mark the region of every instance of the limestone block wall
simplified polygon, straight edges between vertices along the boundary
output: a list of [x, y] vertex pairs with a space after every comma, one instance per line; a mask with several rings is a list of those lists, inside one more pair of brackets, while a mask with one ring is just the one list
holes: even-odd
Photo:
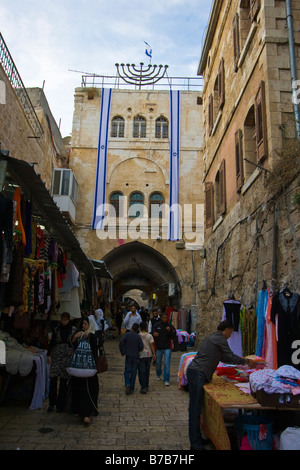
[[32, 163], [36, 163], [35, 168], [36, 172], [41, 174], [41, 178], [45, 183], [46, 187], [51, 190], [52, 177], [53, 167], [61, 167], [61, 160], [56, 158], [56, 154], [54, 150], [49, 129], [44, 112], [42, 108], [37, 108], [36, 112], [43, 128], [44, 132], [40, 138], [36, 138], [29, 122], [19, 102], [16, 94], [10, 84], [2, 67], [0, 65], [0, 80], [4, 82], [5, 86], [5, 104], [0, 104], [0, 133], [1, 149], [8, 150], [11, 157], [23, 160]]
[[[285, 1], [263, 0], [255, 22], [247, 26], [243, 18], [243, 8], [247, 3], [236, 0], [231, 2], [213, 2], [220, 6], [220, 13], [211, 26], [211, 39], [202, 55], [201, 71], [204, 77], [203, 97], [205, 113], [204, 162], [205, 182], [213, 183], [216, 189], [216, 178], [221, 162], [225, 160], [226, 210], [220, 217], [214, 206], [215, 216], [214, 223], [205, 229], [206, 261], [201, 267], [199, 293], [201, 304], [198, 325], [199, 338], [215, 329], [222, 317], [223, 302], [231, 291], [247, 307], [256, 305], [258, 293], [266, 279], [269, 287], [281, 288], [286, 281], [294, 291], [300, 291], [299, 240], [299, 208], [293, 204], [293, 197], [299, 190], [299, 147], [295, 145], [295, 153], [289, 150], [295, 143], [295, 122], [293, 112]], [[260, 85], [264, 81], [265, 130], [267, 153], [260, 162], [253, 158], [253, 162], [259, 163], [260, 168], [243, 160], [250, 155], [249, 129], [255, 130], [251, 113]], [[225, 99], [223, 108], [219, 111], [214, 108], [213, 127], [209, 128], [208, 104], [210, 94], [216, 99], [216, 82], [222, 58], [224, 62]], [[242, 187], [237, 192], [237, 182], [235, 137], [237, 129], [241, 129], [244, 177]], [[300, 76], [299, 46], [299, 27], [300, 9], [299, 2], [294, 1], [293, 6], [297, 62]], [[235, 67], [233, 25], [236, 14], [239, 14], [240, 50], [239, 59]], [[291, 159], [286, 166], [287, 157]]]

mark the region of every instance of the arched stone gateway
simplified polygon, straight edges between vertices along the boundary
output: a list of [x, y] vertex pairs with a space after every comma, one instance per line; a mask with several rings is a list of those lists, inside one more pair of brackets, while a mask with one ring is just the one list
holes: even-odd
[[135, 241], [116, 248], [106, 255], [103, 259], [107, 266], [113, 277], [114, 289], [114, 297], [116, 301], [120, 301], [125, 294], [133, 289], [137, 289], [143, 292], [143, 296], [149, 300], [149, 306], [156, 306], [162, 308], [169, 306], [179, 307], [181, 295], [180, 283], [176, 271], [169, 261], [158, 251], [140, 242]]

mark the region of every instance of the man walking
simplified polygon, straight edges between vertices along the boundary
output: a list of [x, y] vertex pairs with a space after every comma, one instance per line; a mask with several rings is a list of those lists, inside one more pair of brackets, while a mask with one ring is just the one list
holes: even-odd
[[165, 385], [169, 387], [170, 373], [170, 368], [172, 349], [172, 340], [176, 335], [176, 331], [174, 327], [168, 322], [168, 315], [164, 312], [161, 316], [159, 321], [154, 326], [154, 331], [153, 335], [156, 340], [156, 368], [157, 380], [160, 380], [162, 373], [162, 361], [164, 358], [164, 367], [163, 376]]
[[138, 371], [139, 380], [141, 387], [141, 393], [145, 394], [148, 391], [149, 385], [150, 367], [152, 359], [155, 359], [155, 355], [154, 340], [153, 336], [147, 332], [147, 326], [146, 322], [142, 322], [140, 326], [141, 331], [139, 334], [143, 342], [144, 348], [140, 353], [140, 357]]
[[203, 446], [200, 425], [200, 421], [204, 392], [203, 387], [205, 383], [210, 382], [219, 362], [223, 362], [233, 364], [248, 364], [251, 368], [255, 366], [255, 362], [249, 359], [239, 357], [233, 353], [229, 346], [227, 341], [230, 337], [234, 329], [232, 325], [224, 320], [218, 327], [217, 331], [206, 338], [203, 342], [197, 354], [187, 369], [187, 374], [189, 393], [189, 428], [190, 450], [202, 450]]
[[125, 355], [125, 367], [124, 374], [126, 393], [128, 395], [133, 393], [135, 385], [136, 377], [138, 369], [139, 361], [139, 354], [144, 348], [143, 342], [139, 334], [139, 324], [133, 324], [131, 330], [131, 331], [126, 332], [119, 343], [119, 348], [122, 355]]
[[133, 324], [137, 323], [136, 324], [140, 325], [141, 321], [142, 321], [141, 317], [137, 311], [136, 306], [132, 305], [131, 308], [131, 309], [127, 314], [124, 320], [123, 324], [127, 331], [130, 331], [133, 325]]
[[[156, 323], [160, 321], [160, 319], [159, 310], [155, 308], [154, 310], [153, 308], [152, 315], [153, 315], [149, 322], [148, 328], [148, 332], [153, 336], [154, 332], [154, 327]], [[154, 336], [154, 347], [156, 351], [156, 339]], [[156, 365], [156, 361], [154, 357], [153, 362], [153, 366], [155, 366]]]

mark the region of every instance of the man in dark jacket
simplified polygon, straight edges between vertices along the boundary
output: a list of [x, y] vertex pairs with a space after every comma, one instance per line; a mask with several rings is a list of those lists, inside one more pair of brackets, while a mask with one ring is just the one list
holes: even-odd
[[138, 369], [139, 359], [139, 352], [143, 350], [143, 343], [141, 338], [139, 334], [139, 325], [134, 323], [130, 331], [126, 332], [119, 343], [119, 348], [122, 355], [125, 355], [125, 368], [124, 373], [126, 393], [128, 395], [134, 392], [134, 388]]
[[228, 341], [234, 329], [232, 325], [224, 320], [218, 327], [217, 331], [204, 339], [197, 354], [190, 364], [187, 369], [187, 374], [189, 393], [189, 434], [191, 450], [202, 450], [203, 445], [200, 427], [200, 421], [204, 392], [203, 388], [206, 383], [211, 381], [219, 362], [225, 362], [231, 364], [246, 364], [253, 368], [255, 367], [255, 362], [250, 359], [240, 357], [234, 354], [228, 345]]
[[160, 321], [154, 325], [154, 331], [153, 335], [156, 340], [156, 370], [157, 380], [160, 380], [162, 373], [162, 360], [164, 356], [164, 370], [163, 372], [164, 382], [166, 386], [169, 386], [170, 374], [170, 366], [172, 350], [172, 340], [176, 335], [176, 331], [174, 327], [168, 322], [168, 317], [167, 313], [163, 313], [160, 318]]

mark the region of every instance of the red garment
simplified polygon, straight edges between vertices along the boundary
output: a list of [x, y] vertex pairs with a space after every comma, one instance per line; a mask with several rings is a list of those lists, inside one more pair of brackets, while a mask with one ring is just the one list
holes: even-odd
[[18, 220], [18, 224], [17, 228], [19, 232], [20, 230], [22, 237], [22, 243], [25, 247], [26, 245], [26, 237], [24, 227], [22, 222], [21, 213], [21, 191], [19, 186], [15, 191], [13, 200], [16, 202], [16, 208], [14, 222], [14, 226]]

